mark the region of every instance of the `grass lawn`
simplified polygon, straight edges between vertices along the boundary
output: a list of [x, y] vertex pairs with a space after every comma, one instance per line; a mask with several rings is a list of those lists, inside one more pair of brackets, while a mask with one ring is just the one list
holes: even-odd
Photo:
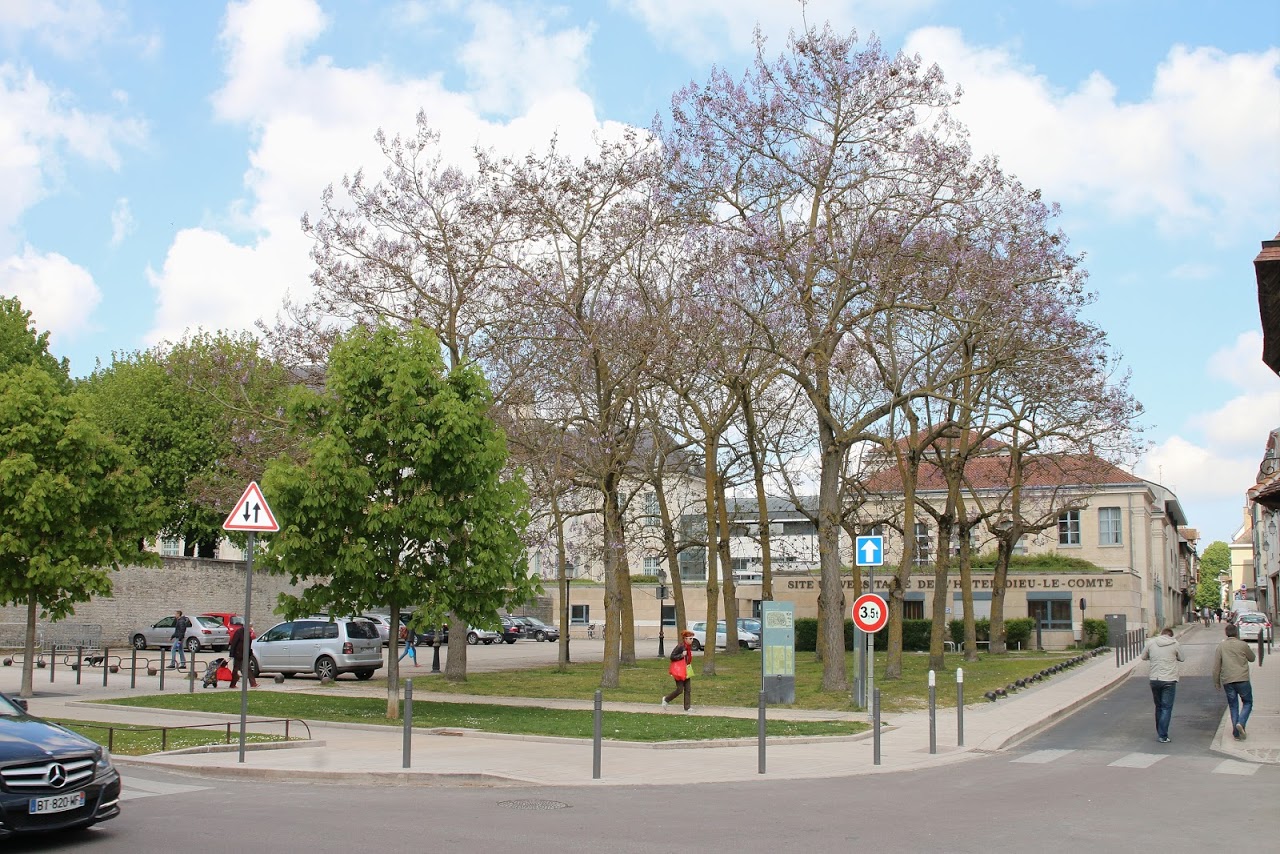
[[[590, 739], [593, 733], [592, 712], [483, 704], [462, 704], [425, 701], [415, 698], [413, 705], [415, 727], [469, 728], [492, 732], [555, 736]], [[644, 742], [756, 737], [756, 719], [688, 716], [672, 709], [660, 714], [612, 712], [605, 709], [602, 735], [605, 739]], [[262, 717], [351, 722], [400, 726], [400, 722], [386, 719], [386, 698], [323, 695], [294, 692], [259, 691], [249, 694], [250, 714]], [[238, 693], [158, 695], [110, 700], [112, 704], [239, 714], [240, 704]], [[766, 727], [770, 737], [852, 735], [869, 729], [866, 723], [854, 721], [810, 721], [800, 722], [769, 720]]]
[[[169, 727], [164, 735], [159, 728], [52, 718], [50, 720], [76, 732], [104, 746], [108, 746], [114, 755], [136, 756], [171, 750], [225, 743], [238, 744], [238, 725], [232, 729], [230, 742], [225, 728], [215, 727], [196, 729], [177, 728]], [[271, 742], [284, 740], [282, 736], [246, 732], [246, 742]]]
[[[600, 684], [601, 663], [574, 663], [566, 673], [551, 667], [469, 674], [466, 683], [449, 682], [438, 676], [414, 677], [415, 697], [431, 692], [476, 695], [590, 699]], [[947, 669], [936, 674], [938, 706], [956, 706], [956, 667], [964, 667], [965, 704], [986, 703], [984, 693], [1035, 673], [1074, 654], [1065, 652], [1013, 652], [1003, 655], [981, 655], [978, 662], [964, 662], [961, 653], [946, 656]], [[756, 707], [760, 688], [760, 653], [746, 652], [734, 656], [716, 655], [716, 676], [701, 676], [701, 658], [694, 656], [693, 705]], [[928, 655], [921, 653], [904, 653], [902, 680], [884, 680], [885, 653], [876, 655], [876, 685], [881, 691], [882, 710], [889, 712], [927, 708]], [[605, 701], [657, 704], [659, 697], [673, 688], [665, 660], [646, 658], [620, 670], [619, 687], [604, 690]], [[796, 654], [796, 701], [792, 708], [854, 711], [850, 693], [821, 691], [822, 666], [811, 652]]]

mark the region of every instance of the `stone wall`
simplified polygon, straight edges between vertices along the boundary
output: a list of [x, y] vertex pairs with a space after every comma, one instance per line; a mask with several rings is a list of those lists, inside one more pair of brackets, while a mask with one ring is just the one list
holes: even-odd
[[[123, 647], [132, 632], [180, 609], [189, 614], [208, 612], [243, 612], [245, 593], [245, 565], [243, 561], [165, 557], [160, 567], [126, 567], [113, 574], [113, 595], [77, 605], [74, 614], [60, 621], [59, 627], [75, 624], [101, 625], [104, 644]], [[295, 592], [287, 577], [270, 575], [254, 570], [251, 620], [260, 632], [279, 620], [274, 611], [280, 592]], [[11, 647], [21, 643], [26, 617], [25, 606], [0, 607], [0, 646]], [[46, 621], [38, 621], [42, 629]]]

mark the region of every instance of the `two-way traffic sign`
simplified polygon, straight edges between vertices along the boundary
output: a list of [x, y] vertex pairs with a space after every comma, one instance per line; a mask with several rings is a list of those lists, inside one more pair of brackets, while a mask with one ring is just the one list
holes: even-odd
[[251, 482], [224, 523], [223, 528], [228, 531], [259, 532], [275, 532], [280, 529], [256, 482]]
[[855, 547], [856, 566], [880, 566], [884, 564], [883, 553], [883, 537], [876, 535], [856, 536]]

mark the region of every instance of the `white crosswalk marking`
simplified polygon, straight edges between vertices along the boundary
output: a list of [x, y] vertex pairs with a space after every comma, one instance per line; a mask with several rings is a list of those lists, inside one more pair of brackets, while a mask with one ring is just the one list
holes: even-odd
[[1029, 753], [1011, 761], [1017, 763], [1042, 764], [1054, 761], [1062, 757], [1075, 752], [1073, 749], [1044, 749]]
[[1144, 753], [1140, 752], [1134, 752], [1107, 764], [1111, 767], [1121, 767], [1145, 769], [1166, 758], [1166, 755]]
[[130, 800], [165, 795], [181, 794], [206, 790], [213, 787], [166, 783], [135, 777], [131, 775], [122, 775], [122, 787], [121, 800]]
[[1228, 759], [1223, 761], [1213, 768], [1212, 773], [1219, 774], [1227, 774], [1243, 776], [1249, 776], [1255, 774], [1261, 765]]

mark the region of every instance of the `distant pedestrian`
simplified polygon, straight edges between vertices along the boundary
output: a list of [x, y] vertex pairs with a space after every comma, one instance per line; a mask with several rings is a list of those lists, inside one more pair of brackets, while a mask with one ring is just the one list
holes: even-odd
[[169, 669], [186, 668], [186, 660], [184, 643], [187, 632], [191, 626], [190, 619], [185, 616], [182, 611], [175, 611], [175, 619], [173, 631]]
[[681, 642], [674, 647], [670, 656], [669, 673], [675, 681], [675, 689], [661, 699], [661, 704], [664, 708], [683, 693], [683, 707], [686, 712], [691, 711], [691, 688], [692, 640], [694, 636], [693, 631], [685, 630], [681, 637]]
[[1210, 623], [1210, 619], [1211, 611], [1206, 605], [1202, 610], [1201, 614], [1203, 625], [1207, 627]]
[[[229, 687], [234, 688], [242, 671], [242, 667], [245, 650], [245, 626], [241, 624], [233, 627], [229, 642], [229, 655], [231, 659], [231, 675]], [[250, 687], [257, 687], [257, 683], [253, 676], [253, 672], [250, 668], [248, 675]]]
[[1216, 622], [1221, 623], [1223, 615], [1223, 609], [1220, 607], [1214, 609], [1214, 611]]
[[1178, 642], [1174, 639], [1172, 628], [1164, 628], [1160, 634], [1148, 640], [1141, 655], [1142, 660], [1149, 660], [1149, 680], [1155, 708], [1155, 723], [1157, 739], [1161, 744], [1170, 742], [1169, 729], [1178, 683], [1178, 662], [1184, 660]]
[[1233, 737], [1241, 742], [1247, 738], [1246, 726], [1252, 710], [1253, 702], [1249, 663], [1255, 661], [1255, 654], [1248, 644], [1239, 639], [1239, 627], [1233, 623], [1228, 623], [1225, 628], [1225, 638], [1216, 649], [1212, 674], [1215, 687], [1224, 691], [1232, 725]]
[[399, 631], [399, 638], [404, 644], [404, 648], [400, 655], [398, 660], [403, 660], [406, 654], [410, 656], [415, 667], [418, 666], [416, 655], [417, 641], [418, 643], [417, 633], [403, 624]]

